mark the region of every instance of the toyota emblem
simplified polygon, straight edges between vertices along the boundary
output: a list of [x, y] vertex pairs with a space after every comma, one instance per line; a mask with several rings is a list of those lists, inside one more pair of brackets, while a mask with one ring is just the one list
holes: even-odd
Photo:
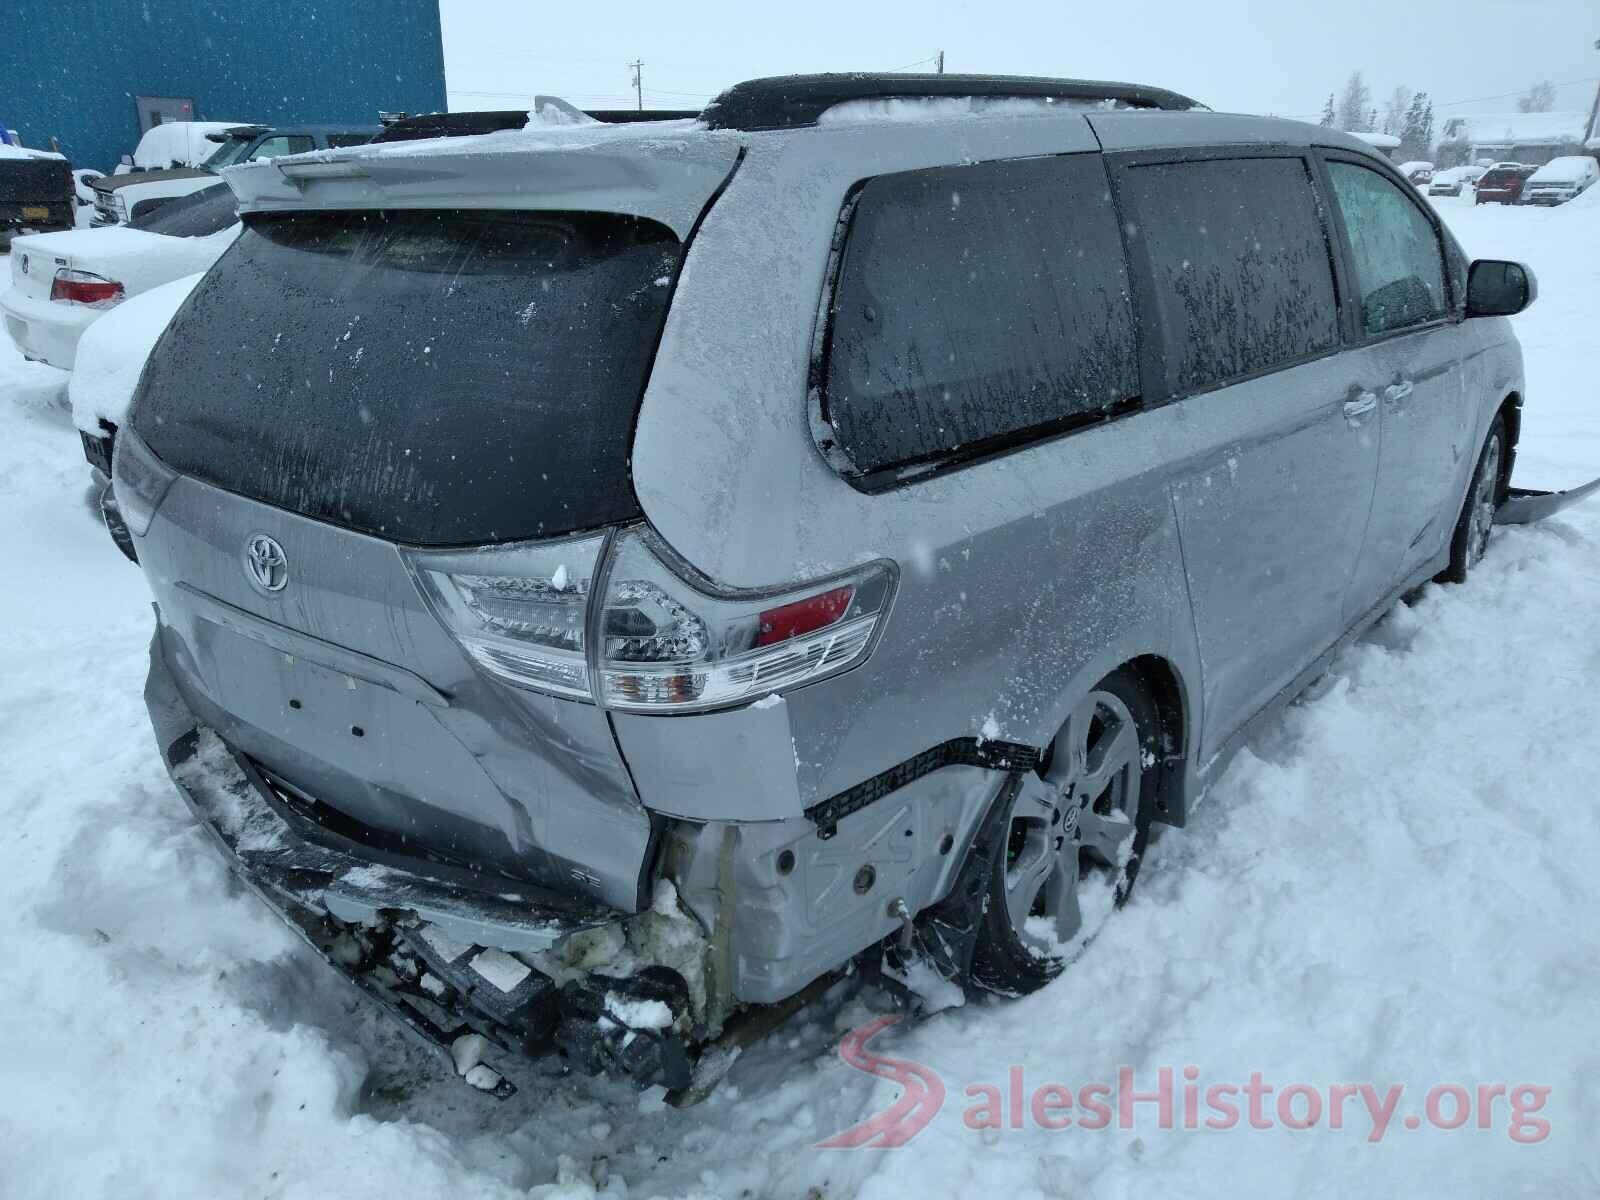
[[258, 590], [268, 594], [279, 592], [286, 586], [288, 579], [288, 565], [287, 558], [280, 544], [273, 538], [264, 534], [254, 534], [247, 540], [243, 556], [247, 575], [252, 583]]

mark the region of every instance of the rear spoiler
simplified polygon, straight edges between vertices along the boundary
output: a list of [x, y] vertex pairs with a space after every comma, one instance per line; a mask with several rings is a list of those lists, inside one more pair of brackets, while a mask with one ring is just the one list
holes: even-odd
[[490, 137], [466, 137], [404, 145], [373, 144], [251, 162], [223, 169], [223, 177], [238, 196], [240, 215], [305, 210], [454, 209], [605, 212], [647, 218], [669, 227], [681, 241], [686, 238], [710, 197], [719, 190], [736, 165], [740, 149], [736, 140], [706, 135], [593, 123], [579, 126], [547, 127]]
[[1497, 525], [1531, 524], [1540, 521], [1573, 505], [1600, 491], [1600, 477], [1579, 487], [1562, 491], [1552, 492], [1513, 488], [1509, 489], [1507, 498], [1497, 509], [1494, 521]]

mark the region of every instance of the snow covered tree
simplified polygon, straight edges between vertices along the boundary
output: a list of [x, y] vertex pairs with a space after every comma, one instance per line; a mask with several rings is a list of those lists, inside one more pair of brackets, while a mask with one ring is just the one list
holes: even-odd
[[1432, 142], [1432, 107], [1427, 93], [1420, 92], [1413, 95], [1398, 128], [1393, 131], [1402, 139], [1401, 154], [1407, 160], [1430, 159]]
[[1538, 113], [1551, 111], [1554, 107], [1556, 96], [1556, 89], [1551, 81], [1545, 80], [1535, 84], [1517, 100], [1518, 110], [1525, 113]]
[[1371, 98], [1371, 92], [1360, 71], [1354, 71], [1347, 80], [1338, 102], [1335, 123], [1339, 129], [1346, 131], [1367, 128]]
[[1325, 103], [1319, 123], [1323, 127], [1331, 128], [1335, 127], [1336, 116], [1334, 93], [1330, 93]]

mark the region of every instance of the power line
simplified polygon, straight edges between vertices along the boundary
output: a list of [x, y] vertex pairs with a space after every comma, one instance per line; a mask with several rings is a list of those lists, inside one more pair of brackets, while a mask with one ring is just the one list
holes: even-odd
[[[1467, 99], [1437, 102], [1433, 104], [1434, 109], [1453, 107], [1468, 104], [1481, 103], [1494, 100], [1520, 97], [1528, 93], [1526, 88], [1516, 91]], [[1590, 84], [1600, 82], [1600, 76], [1596, 76], [1553, 84], [1553, 88], [1560, 88]], [[1308, 119], [1314, 117], [1320, 117], [1322, 112], [1307, 114], [1284, 114], [1290, 119]]]

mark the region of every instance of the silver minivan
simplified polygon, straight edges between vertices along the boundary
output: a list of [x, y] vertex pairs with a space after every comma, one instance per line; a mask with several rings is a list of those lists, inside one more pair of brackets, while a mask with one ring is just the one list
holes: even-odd
[[229, 169], [246, 230], [194, 291], [156, 348], [115, 448], [115, 504], [158, 602], [147, 697], [161, 751], [183, 793], [245, 879], [337, 966], [491, 1090], [511, 1086], [479, 1057], [561, 1049], [578, 1065], [693, 1093], [707, 1047], [748, 1038], [851, 969], [1016, 995], [1048, 983], [1133, 885], [1153, 825], [1181, 825], [1256, 722], [1290, 699], [1400, 596], [1434, 578], [1461, 580], [1482, 554], [1509, 480], [1523, 402], [1522, 356], [1507, 320], [1535, 295], [1524, 267], [1468, 260], [1414, 188], [1363, 142], [1313, 125], [1211, 112], [1159, 88], [1059, 80], [857, 75], [758, 80], [733, 87], [694, 120], [546, 125], [325, 152]]

